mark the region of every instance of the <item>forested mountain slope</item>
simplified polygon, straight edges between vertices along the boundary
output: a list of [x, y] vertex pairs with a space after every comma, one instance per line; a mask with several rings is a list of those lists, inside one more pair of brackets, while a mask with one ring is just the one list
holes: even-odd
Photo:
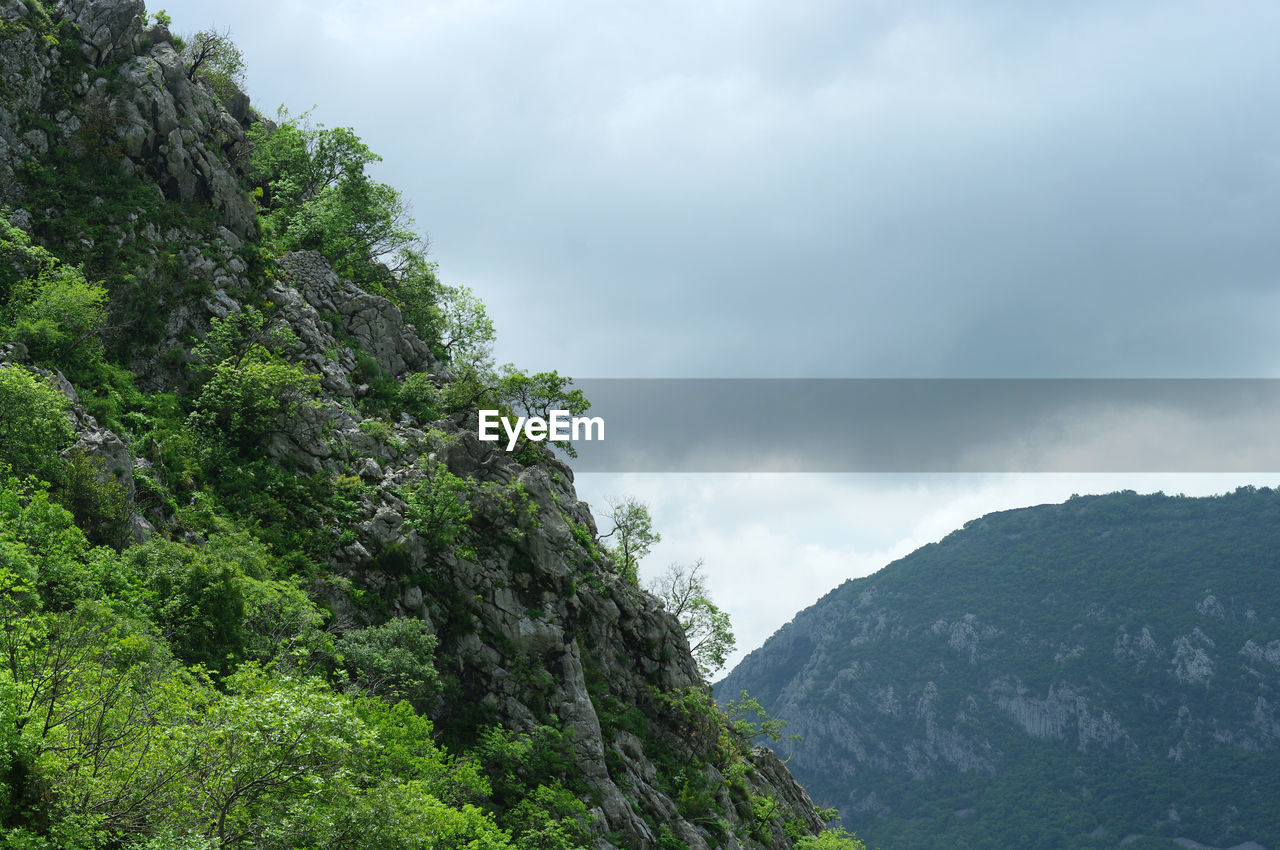
[[364, 173], [376, 157], [351, 130], [258, 115], [238, 88], [242, 69], [234, 45], [211, 30], [180, 38], [137, 0], [0, 0], [0, 731], [0, 845], [31, 848], [392, 847], [852, 847], [824, 825], [808, 798], [770, 751], [752, 747], [712, 702], [678, 621], [635, 584], [635, 569], [600, 543], [592, 513], [574, 494], [572, 470], [539, 444], [509, 455], [474, 437], [477, 405], [521, 412], [586, 404], [562, 376], [495, 369], [487, 353], [493, 331], [474, 297], [440, 282], [397, 192]]
[[1280, 491], [1245, 488], [1217, 498], [1186, 498], [1125, 492], [988, 515], [863, 579], [850, 580], [795, 617], [716, 686], [718, 697], [747, 689], [802, 737], [788, 765], [823, 804], [836, 805], [865, 838], [896, 847], [1108, 847], [1280, 845]]

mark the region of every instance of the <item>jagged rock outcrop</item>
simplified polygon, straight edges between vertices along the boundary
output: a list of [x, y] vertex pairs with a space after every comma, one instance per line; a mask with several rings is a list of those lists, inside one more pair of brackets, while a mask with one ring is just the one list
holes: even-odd
[[[252, 288], [243, 242], [256, 237], [256, 208], [242, 187], [247, 151], [246, 129], [202, 82], [190, 80], [165, 26], [146, 27], [141, 1], [69, 0], [50, 8], [9, 1], [0, 9], [0, 204], [11, 207], [10, 219], [43, 241], [57, 242], [62, 260], [83, 264], [87, 275], [113, 289], [111, 330], [120, 348], [129, 347], [139, 384], [149, 390], [183, 381], [183, 361], [175, 358], [204, 332], [219, 292], [237, 297]], [[208, 218], [190, 217], [181, 205], [194, 203], [210, 210]], [[129, 290], [139, 293], [135, 301], [122, 296]]]
[[[443, 420], [432, 425], [447, 433], [422, 460], [443, 463], [452, 473], [504, 489], [517, 485], [529, 500], [515, 529], [500, 496], [478, 508], [494, 515], [494, 537], [506, 541], [479, 558], [433, 552], [405, 520], [406, 505], [396, 494], [424, 477], [423, 464], [411, 455], [384, 463], [378, 497], [366, 505], [367, 520], [358, 526], [359, 540], [334, 553], [335, 569], [362, 577], [371, 589], [389, 594], [401, 615], [419, 617], [438, 626], [446, 653], [455, 657], [468, 697], [513, 728], [532, 728], [552, 711], [571, 732], [582, 775], [598, 799], [598, 815], [609, 830], [624, 834], [624, 847], [657, 847], [654, 823], [664, 825], [692, 848], [787, 845], [783, 832], [761, 843], [748, 839], [713, 840], [704, 826], [685, 820], [676, 801], [661, 790], [649, 746], [673, 747], [677, 730], [646, 741], [626, 731], [607, 735], [600, 718], [601, 697], [593, 692], [588, 680], [607, 683], [608, 698], [627, 705], [652, 704], [652, 692], [677, 693], [702, 686], [679, 622], [654, 598], [595, 566], [588, 548], [573, 535], [570, 523], [595, 531], [594, 519], [573, 490], [571, 469], [556, 460], [528, 468], [474, 436], [474, 417], [462, 425]], [[752, 787], [783, 802], [808, 831], [822, 826], [809, 799], [769, 750], [759, 749], [753, 757]], [[399, 586], [379, 555], [394, 550], [409, 572], [425, 571], [430, 581]], [[751, 812], [737, 813], [736, 802], [725, 799], [730, 824], [750, 823]], [[441, 626], [461, 618], [471, 624], [462, 632]]]
[[866, 578], [848, 582], [797, 616], [716, 686], [725, 698], [746, 689], [801, 737], [789, 766], [822, 803], [837, 805], [861, 835], [889, 847], [1010, 846], [1039, 841], [1042, 846], [1114, 846], [1130, 835], [1224, 847], [1249, 841], [1277, 847], [1280, 825], [1256, 783], [1280, 771], [1280, 583], [1280, 492], [1247, 488], [1212, 500], [1118, 494], [989, 515]]
[[[57, 31], [76, 40], [68, 45], [26, 28], [5, 37], [0, 48], [0, 76], [7, 90], [0, 116], [0, 200], [20, 204], [23, 196], [14, 172], [22, 164], [56, 149], [77, 152], [113, 139], [123, 155], [118, 159], [126, 173], [145, 172], [171, 200], [206, 202], [219, 212], [222, 224], [239, 237], [250, 237], [257, 229], [253, 203], [241, 189], [236, 164], [246, 151], [245, 129], [203, 84], [191, 80], [164, 27], [146, 29], [143, 2], [102, 2], [98, 0], [62, 0], [55, 13], [69, 25]], [[23, 3], [10, 3], [2, 9], [5, 20], [14, 21], [32, 15]], [[85, 62], [68, 67], [63, 53], [77, 48]]]
[[124, 0], [120, 2], [104, 3], [91, 0], [59, 0], [56, 10], [59, 17], [74, 24], [76, 36], [87, 59], [95, 65], [103, 65], [120, 54], [129, 55], [136, 52], [144, 29], [146, 12], [143, 0]]

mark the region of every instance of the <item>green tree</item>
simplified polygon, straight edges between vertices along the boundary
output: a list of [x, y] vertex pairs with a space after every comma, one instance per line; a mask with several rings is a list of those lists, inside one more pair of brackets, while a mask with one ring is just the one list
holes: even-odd
[[741, 736], [749, 741], [762, 736], [775, 741], [780, 740], [786, 721], [770, 717], [755, 697], [750, 696], [747, 691], [742, 690], [738, 699], [728, 701], [724, 710], [731, 726]]
[[126, 544], [129, 532], [129, 523], [132, 513], [127, 488], [117, 478], [112, 470], [107, 470], [103, 459], [93, 457], [79, 447], [69, 452], [65, 459], [61, 485], [57, 490], [59, 500], [75, 515], [77, 523], [94, 543], [120, 548]]
[[817, 836], [802, 836], [794, 845], [795, 850], [865, 850], [865, 844], [853, 834], [848, 832], [842, 827], [825, 830]]
[[408, 507], [405, 522], [411, 528], [416, 530], [425, 547], [434, 551], [446, 551], [463, 533], [472, 518], [472, 509], [470, 501], [471, 485], [468, 480], [452, 474], [443, 463], [436, 461], [430, 470], [429, 476], [404, 493]]
[[407, 700], [418, 712], [427, 712], [439, 693], [442, 682], [432, 662], [438, 641], [427, 624], [420, 620], [397, 617], [382, 625], [350, 632], [336, 642], [336, 650], [351, 675], [352, 685], [356, 690], [381, 696], [392, 702]]
[[273, 324], [266, 314], [252, 306], [248, 306], [223, 318], [212, 317], [209, 329], [205, 336], [193, 349], [193, 353], [206, 370], [212, 370], [216, 365], [229, 360], [237, 364], [256, 349], [263, 349], [276, 354], [294, 347], [297, 343], [297, 337], [289, 327]]
[[433, 338], [436, 342], [438, 353], [459, 371], [489, 372], [493, 367], [492, 348], [497, 335], [482, 301], [466, 286], [441, 286], [438, 291], [438, 320]]
[[678, 619], [687, 637], [691, 652], [705, 678], [709, 679], [723, 667], [736, 642], [732, 630], [729, 616], [712, 602], [703, 569], [704, 562], [700, 559], [690, 566], [672, 563], [663, 575], [650, 582], [648, 590], [664, 602], [668, 611]]
[[[566, 410], [573, 415], [585, 413], [591, 406], [581, 389], [571, 389], [574, 380], [555, 371], [530, 374], [507, 363], [501, 368], [491, 392], [503, 412], [511, 411], [518, 415], [548, 418], [553, 410]], [[560, 448], [572, 457], [577, 457], [577, 452], [568, 440], [551, 440], [551, 444]], [[527, 445], [523, 435], [514, 451], [522, 452]]]
[[263, 314], [250, 307], [223, 319], [214, 319], [204, 341], [194, 350], [209, 377], [200, 390], [189, 420], [196, 432], [244, 452], [258, 444], [266, 435], [279, 430], [305, 406], [313, 406], [320, 390], [320, 377], [298, 364], [286, 361], [278, 351], [292, 344], [294, 338], [290, 330], [271, 328]]
[[62, 263], [55, 255], [31, 242], [28, 234], [7, 222], [4, 209], [0, 207], [0, 341], [5, 339], [24, 344], [35, 362], [62, 369], [75, 377], [85, 375], [101, 362], [103, 350], [101, 335], [106, 319], [107, 290], [86, 280], [81, 269]]
[[407, 376], [396, 391], [397, 399], [402, 410], [414, 416], [421, 422], [430, 422], [442, 413], [442, 392], [435, 376], [428, 372], [419, 372]]
[[306, 114], [294, 119], [282, 107], [276, 126], [256, 125], [249, 134], [252, 145], [251, 172], [263, 214], [263, 237], [278, 252], [302, 249], [317, 250], [331, 262], [338, 274], [382, 294], [393, 294], [398, 276], [408, 271], [418, 275], [415, 283], [430, 293], [431, 287], [423, 274], [431, 269], [424, 262], [425, 242], [414, 230], [407, 203], [399, 191], [371, 179], [365, 168], [381, 160], [350, 128], [312, 127]]
[[[242, 53], [231, 39], [229, 30], [205, 29], [182, 39], [182, 57], [186, 66], [188, 78], [193, 81], [202, 80], [207, 83], [215, 95], [224, 106], [230, 107], [235, 96], [243, 90], [245, 66]], [[165, 14], [162, 10], [156, 17]]]
[[0, 464], [7, 465], [20, 475], [31, 475], [55, 483], [62, 478], [62, 462], [58, 453], [74, 439], [74, 430], [67, 412], [70, 405], [68, 399], [50, 384], [48, 379], [18, 365], [0, 362]]
[[319, 392], [320, 377], [295, 364], [290, 363], [260, 347], [250, 352], [240, 362], [224, 361], [214, 367], [213, 377], [205, 384], [196, 400], [191, 420], [194, 427], [203, 434], [245, 450], [257, 444], [267, 435], [277, 431], [304, 406], [312, 405]]
[[638, 563], [661, 539], [661, 535], [654, 531], [652, 520], [647, 505], [633, 497], [622, 500], [609, 500], [606, 515], [613, 523], [612, 530], [599, 538], [600, 542], [613, 538], [613, 544], [604, 544], [606, 551], [611, 555], [621, 574], [634, 585], [638, 585]]

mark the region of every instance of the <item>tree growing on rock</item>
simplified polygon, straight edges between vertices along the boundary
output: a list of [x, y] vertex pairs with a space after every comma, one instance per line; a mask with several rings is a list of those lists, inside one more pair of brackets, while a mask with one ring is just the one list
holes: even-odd
[[651, 581], [646, 589], [665, 602], [668, 611], [678, 619], [686, 635], [692, 654], [705, 678], [709, 679], [722, 668], [736, 644], [729, 616], [712, 601], [703, 568], [705, 562], [701, 558], [691, 565], [671, 564], [663, 575]]
[[202, 80], [207, 83], [222, 104], [229, 107], [234, 99], [243, 90], [245, 66], [242, 53], [231, 39], [229, 30], [206, 29], [189, 36], [182, 41], [182, 57], [186, 66], [188, 78], [192, 81]]
[[417, 284], [430, 283], [424, 272], [425, 240], [417, 234], [406, 201], [398, 190], [370, 178], [365, 168], [381, 159], [350, 128], [312, 126], [307, 113], [295, 118], [282, 108], [273, 127], [259, 123], [248, 133], [252, 145], [251, 178], [256, 185], [265, 241], [280, 252], [302, 249], [317, 250], [329, 260], [338, 274], [380, 294], [394, 294], [397, 281], [404, 273], [415, 272]]
[[[638, 563], [661, 539], [661, 535], [654, 530], [651, 516], [645, 503], [629, 496], [626, 500], [609, 500], [606, 516], [614, 523], [610, 533], [601, 536], [599, 540], [613, 558], [621, 574], [632, 584], [638, 586]], [[604, 544], [604, 540], [615, 539], [614, 544]]]
[[273, 329], [259, 311], [250, 308], [221, 319], [213, 319], [206, 340], [194, 350], [208, 376], [194, 403], [190, 421], [197, 432], [242, 451], [249, 450], [306, 406], [315, 406], [321, 379], [298, 364], [285, 360], [279, 352], [295, 338], [287, 329]]

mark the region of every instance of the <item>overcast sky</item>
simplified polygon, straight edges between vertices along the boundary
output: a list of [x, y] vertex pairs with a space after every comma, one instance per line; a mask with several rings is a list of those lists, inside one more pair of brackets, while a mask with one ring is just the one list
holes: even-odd
[[[446, 282], [470, 286], [484, 299], [499, 329], [498, 359], [583, 377], [1276, 377], [1280, 354], [1274, 330], [1280, 310], [1280, 50], [1280, 4], [1260, 2], [762, 2], [610, 3], [366, 0], [167, 0], [177, 32], [227, 26], [248, 62], [248, 93], [263, 112], [282, 104], [330, 126], [351, 126], [384, 159], [377, 176], [405, 192]], [[747, 650], [843, 578], [865, 574], [987, 511], [1119, 488], [1195, 493], [1280, 481], [1280, 476], [579, 476], [579, 492], [595, 505], [607, 493], [648, 499], [665, 539], [647, 568], [701, 556]]]

